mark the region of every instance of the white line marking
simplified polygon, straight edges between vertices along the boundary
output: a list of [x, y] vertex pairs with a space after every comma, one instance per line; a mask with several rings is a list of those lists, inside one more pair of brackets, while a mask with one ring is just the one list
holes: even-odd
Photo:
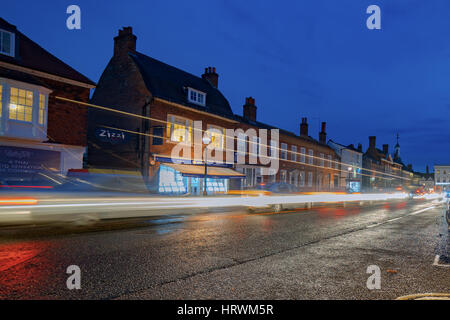
[[383, 224], [396, 221], [405, 217], [408, 216], [416, 215], [423, 212], [436, 208], [435, 206], [433, 206], [423, 209], [417, 211], [406, 215], [394, 218], [378, 223], [366, 226], [366, 228], [371, 228], [376, 227]]
[[440, 256], [438, 255], [436, 255], [434, 261], [432, 265], [434, 266], [443, 267], [450, 267], [450, 265], [439, 264], [439, 262]]
[[435, 206], [432, 206], [421, 210], [419, 210], [408, 215], [416, 215], [423, 212], [436, 208]]

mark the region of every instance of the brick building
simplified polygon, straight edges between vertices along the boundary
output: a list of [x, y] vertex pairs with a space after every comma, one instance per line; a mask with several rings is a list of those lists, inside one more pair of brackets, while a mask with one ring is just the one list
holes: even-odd
[[0, 157], [0, 173], [3, 183], [14, 184], [18, 183], [25, 184], [31, 181], [39, 182], [44, 175], [52, 173], [66, 173], [68, 169], [83, 167], [83, 156], [87, 142], [87, 110], [78, 105], [55, 98], [60, 97], [84, 102], [88, 102], [91, 88], [96, 87], [93, 82], [45, 50], [22, 33], [14, 26], [0, 18]]
[[376, 148], [376, 136], [369, 136], [369, 146], [363, 157], [363, 188], [366, 190], [388, 190], [402, 187], [406, 189], [411, 186], [413, 179], [413, 174], [412, 167], [410, 168], [404, 165], [400, 158], [399, 147], [398, 141], [396, 146], [396, 150], [393, 157], [389, 152], [389, 144], [383, 144], [383, 150]]
[[[211, 140], [207, 166], [207, 189], [209, 193], [221, 192], [233, 189], [252, 188], [261, 183], [279, 181], [295, 184], [305, 191], [339, 190], [339, 157], [326, 143], [325, 123], [317, 141], [309, 136], [306, 118], [302, 120], [300, 135], [279, 129], [279, 139], [272, 135], [274, 127], [257, 121], [255, 100], [251, 97], [246, 98], [242, 116], [234, 115], [228, 101], [219, 90], [219, 75], [214, 68], [208, 67], [200, 77], [191, 74], [136, 51], [136, 38], [130, 27], [125, 27], [114, 39], [114, 53], [103, 73], [91, 100], [93, 107], [89, 109], [88, 167], [93, 168], [124, 169], [141, 171], [151, 190], [161, 193], [180, 193], [201, 194], [204, 187], [204, 162], [203, 152], [205, 145], [202, 141], [206, 131]], [[280, 153], [280, 168], [269, 175], [260, 174], [271, 165], [264, 160], [273, 158]], [[268, 130], [267, 140], [262, 139], [261, 129]], [[261, 156], [264, 147], [268, 151]], [[233, 130], [231, 135], [226, 130]], [[251, 160], [256, 154], [256, 161]]]

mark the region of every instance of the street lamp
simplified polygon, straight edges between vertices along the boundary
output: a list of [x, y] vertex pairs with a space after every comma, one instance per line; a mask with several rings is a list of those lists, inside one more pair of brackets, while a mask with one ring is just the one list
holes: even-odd
[[211, 143], [211, 139], [209, 135], [205, 135], [202, 140], [205, 145], [205, 158], [204, 163], [205, 167], [204, 174], [204, 185], [203, 196], [207, 196], [207, 146]]

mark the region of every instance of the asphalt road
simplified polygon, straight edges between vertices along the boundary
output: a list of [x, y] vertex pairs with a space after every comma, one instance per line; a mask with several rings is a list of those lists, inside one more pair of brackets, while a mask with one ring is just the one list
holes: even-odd
[[[412, 200], [386, 203], [369, 206], [326, 207], [276, 213], [258, 213], [234, 212], [168, 216], [157, 218], [109, 221], [87, 226], [69, 226], [63, 225], [0, 228], [0, 298], [5, 299], [392, 299], [402, 295], [427, 292], [450, 293], [450, 270], [448, 258], [450, 251], [450, 238], [444, 218], [443, 206], [432, 201]], [[68, 290], [66, 268], [71, 265], [78, 265], [81, 271], [81, 290]], [[366, 272], [369, 265], [378, 265], [381, 271], [381, 289], [369, 290], [366, 285], [369, 276]]]

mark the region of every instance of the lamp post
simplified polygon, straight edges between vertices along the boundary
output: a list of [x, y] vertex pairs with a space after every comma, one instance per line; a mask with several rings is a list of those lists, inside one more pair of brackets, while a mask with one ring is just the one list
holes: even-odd
[[204, 185], [203, 196], [207, 196], [207, 148], [210, 143], [211, 143], [211, 137], [210, 139], [209, 135], [205, 135], [202, 140], [205, 145], [205, 158], [204, 163], [205, 167], [204, 174]]

